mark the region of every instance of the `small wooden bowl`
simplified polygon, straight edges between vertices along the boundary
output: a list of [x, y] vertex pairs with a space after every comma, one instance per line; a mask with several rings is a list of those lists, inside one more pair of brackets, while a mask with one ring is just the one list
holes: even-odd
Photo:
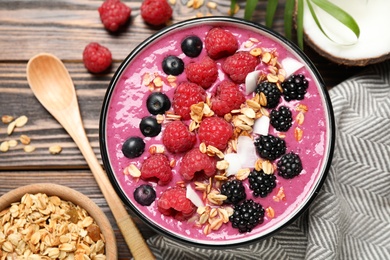
[[16, 189], [12, 190], [0, 197], [0, 212], [6, 208], [10, 207], [11, 203], [20, 202], [22, 197], [27, 193], [32, 194], [42, 193], [51, 196], [56, 196], [65, 201], [69, 201], [76, 205], [77, 205], [86, 210], [89, 214], [96, 222], [105, 238], [105, 254], [108, 259], [117, 259], [117, 245], [113, 229], [108, 219], [104, 213], [93, 201], [83, 194], [77, 191], [65, 186], [49, 183], [38, 183], [20, 187]]

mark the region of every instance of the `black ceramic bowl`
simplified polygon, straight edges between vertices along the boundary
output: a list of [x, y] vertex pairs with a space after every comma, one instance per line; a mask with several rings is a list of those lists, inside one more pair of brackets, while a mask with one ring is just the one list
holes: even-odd
[[[216, 248], [237, 246], [262, 239], [287, 226], [307, 209], [315, 197], [323, 183], [331, 163], [335, 134], [333, 113], [330, 100], [321, 77], [312, 63], [300, 49], [280, 35], [258, 24], [243, 20], [229, 17], [208, 17], [183, 21], [163, 29], [151, 36], [130, 52], [116, 72], [107, 90], [102, 110], [100, 126], [100, 145], [104, 166], [113, 185], [125, 204], [141, 219], [152, 228], [162, 234], [187, 244]], [[219, 193], [224, 177], [205, 177], [201, 170], [195, 175], [199, 186], [195, 189], [195, 180], [185, 180], [179, 171], [184, 153], [170, 153], [161, 138], [167, 125], [176, 120], [172, 106], [164, 117], [153, 115], [147, 108], [147, 99], [152, 92], [163, 92], [174, 104], [173, 95], [180, 83], [188, 80], [185, 71], [174, 77], [167, 75], [162, 68], [163, 59], [171, 55], [180, 59], [186, 67], [191, 63], [199, 61], [209, 53], [203, 41], [211, 29], [217, 27], [232, 33], [238, 42], [238, 51], [250, 52], [257, 57], [259, 63], [255, 70], [265, 77], [263, 81], [276, 81], [278, 88], [291, 75], [303, 74], [308, 83], [308, 88], [303, 100], [286, 101], [286, 91], [282, 94], [277, 109], [281, 106], [288, 106], [292, 114], [292, 125], [288, 131], [282, 132], [267, 124], [267, 116], [273, 109], [264, 107], [260, 110], [251, 102], [243, 102], [242, 107], [250, 107], [259, 116], [262, 111], [264, 123], [256, 123], [259, 119], [248, 121], [249, 127], [243, 127], [238, 119], [228, 120], [238, 135], [240, 127], [247, 129], [238, 143], [238, 151], [235, 151], [237, 138], [228, 145], [223, 159], [210, 155], [216, 160], [229, 162], [229, 179], [243, 179], [247, 200], [251, 199], [262, 206], [265, 215], [261, 222], [249, 232], [240, 233], [224, 215], [233, 213], [233, 205], [227, 204], [218, 205], [212, 203], [214, 196], [209, 193]], [[286, 153], [293, 152], [299, 155], [303, 168], [298, 176], [288, 179], [281, 177], [277, 163], [282, 159], [268, 160], [259, 157], [251, 140], [259, 138], [259, 133], [272, 135], [284, 140], [286, 144]], [[140, 171], [145, 160], [155, 153], [163, 153], [167, 158], [172, 168], [172, 180], [162, 186], [154, 179], [144, 179], [145, 172], [139, 177]], [[187, 199], [197, 206], [197, 210], [184, 219], [179, 220], [173, 216], [179, 209], [173, 210], [174, 198], [164, 202], [171, 208], [162, 215], [158, 205], [162, 206], [161, 196], [166, 190], [177, 186], [186, 189]], [[244, 173], [254, 169], [256, 160], [268, 174], [273, 172], [276, 179], [276, 187], [264, 198], [254, 196]], [[198, 57], [190, 57], [183, 53], [181, 46], [183, 39], [194, 34], [201, 39], [203, 49]], [[148, 206], [144, 206], [135, 200], [134, 192], [141, 184], [149, 184], [156, 191], [156, 199]], [[162, 131], [155, 137], [145, 137], [140, 130], [141, 119], [148, 116], [158, 118]], [[231, 80], [222, 67], [227, 58], [221, 58], [213, 61], [217, 64], [219, 79], [206, 91], [213, 102], [221, 80]], [[130, 137], [136, 137], [146, 146], [136, 158], [131, 158], [136, 152], [129, 152], [125, 157], [122, 147]], [[260, 103], [259, 99], [254, 98], [253, 79], [245, 83], [236, 83], [242, 93], [249, 93], [245, 98]], [[248, 115], [239, 109], [229, 118]], [[234, 167], [243, 168], [237, 176]], [[209, 185], [211, 179], [211, 189], [204, 191], [204, 186]], [[198, 137], [195, 149], [200, 149], [200, 141]], [[192, 120], [182, 120], [188, 127]], [[199, 129], [192, 130], [193, 123], [190, 128], [196, 136]], [[224, 175], [223, 170], [215, 174]], [[174, 196], [181, 194], [179, 189]]]

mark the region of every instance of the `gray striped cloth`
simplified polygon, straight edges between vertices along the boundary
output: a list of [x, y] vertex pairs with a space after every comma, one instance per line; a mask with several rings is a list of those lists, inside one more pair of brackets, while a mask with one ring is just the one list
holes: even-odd
[[175, 242], [162, 236], [154, 236], [147, 241], [157, 259], [203, 259], [265, 259], [302, 259], [319, 260], [324, 259], [383, 260], [390, 259], [390, 61], [368, 67], [366, 71], [346, 81], [331, 89], [329, 93], [333, 104], [336, 121], [337, 136], [335, 153], [329, 175], [319, 194], [306, 213], [299, 218], [291, 225], [270, 238], [241, 248], [217, 250], [194, 248]]

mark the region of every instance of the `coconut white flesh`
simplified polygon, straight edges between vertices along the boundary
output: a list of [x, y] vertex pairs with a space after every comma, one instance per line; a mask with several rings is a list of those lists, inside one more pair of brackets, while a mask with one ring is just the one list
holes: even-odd
[[248, 95], [253, 92], [255, 91], [257, 85], [257, 81], [259, 77], [260, 73], [260, 71], [258, 70], [254, 71], [253, 71], [249, 73], [248, 73], [245, 79], [245, 94]]
[[256, 149], [254, 143], [254, 142], [251, 137], [245, 136], [239, 136], [237, 142], [237, 153], [241, 162], [241, 167], [244, 168], [251, 168], [255, 165], [257, 158]]
[[236, 153], [229, 153], [224, 155], [224, 160], [228, 162], [229, 164], [228, 168], [226, 170], [226, 176], [228, 176], [235, 175], [242, 167], [240, 156]]
[[260, 135], [268, 135], [269, 131], [270, 122], [270, 118], [267, 116], [261, 116], [261, 117], [255, 120], [253, 127], [253, 132]]
[[202, 207], [204, 206], [204, 202], [203, 201], [197, 193], [195, 189], [188, 183], [186, 186], [186, 197], [197, 207]]
[[286, 73], [286, 78], [293, 74], [293, 73], [297, 71], [304, 66], [304, 64], [293, 58], [287, 57], [281, 61], [282, 66]]
[[330, 0], [329, 1], [338, 6], [351, 15], [359, 25], [360, 31], [360, 37], [357, 39], [355, 35], [345, 26], [330, 15], [314, 4], [312, 4], [319, 20], [324, 30], [332, 40], [328, 39], [320, 30], [314, 20], [311, 14], [306, 1], [305, 2], [303, 27], [308, 44], [310, 45], [322, 55], [332, 60], [341, 64], [352, 65], [359, 65], [361, 66], [379, 61], [390, 58], [390, 31], [388, 27], [390, 23], [390, 0]]

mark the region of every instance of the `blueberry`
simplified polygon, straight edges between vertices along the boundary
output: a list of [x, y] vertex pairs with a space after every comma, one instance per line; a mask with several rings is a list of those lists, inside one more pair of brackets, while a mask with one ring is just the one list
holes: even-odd
[[176, 76], [181, 74], [184, 70], [184, 62], [178, 57], [172, 55], [168, 55], [170, 56], [165, 57], [162, 63], [162, 67], [164, 72], [169, 75], [173, 75]]
[[147, 137], [153, 137], [158, 135], [161, 131], [161, 124], [158, 123], [155, 117], [151, 116], [149, 116], [142, 118], [142, 119], [139, 126], [140, 126], [140, 129], [143, 135]]
[[203, 45], [202, 41], [198, 36], [192, 35], [193, 36], [189, 36], [184, 39], [181, 44], [181, 48], [185, 55], [189, 57], [198, 57], [202, 51]]
[[122, 153], [128, 158], [135, 158], [141, 156], [144, 151], [145, 147], [145, 144], [142, 138], [138, 137], [130, 137], [123, 143], [122, 148]]
[[171, 103], [169, 99], [166, 94], [159, 92], [154, 92], [148, 96], [147, 101], [147, 108], [150, 113], [154, 115], [160, 114], [164, 114], [166, 111], [170, 109], [171, 105]]
[[154, 189], [151, 185], [147, 184], [143, 184], [139, 186], [134, 190], [134, 198], [137, 202], [143, 206], [148, 206], [154, 201], [156, 197], [156, 193]]

